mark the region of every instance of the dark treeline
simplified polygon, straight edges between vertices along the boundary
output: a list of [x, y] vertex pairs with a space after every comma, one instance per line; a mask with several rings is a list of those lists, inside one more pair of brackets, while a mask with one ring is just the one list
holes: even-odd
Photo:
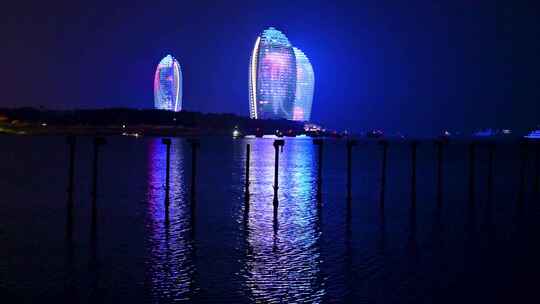
[[69, 127], [74, 126], [87, 126], [94, 127], [127, 125], [131, 126], [174, 127], [217, 132], [230, 133], [236, 126], [243, 132], [254, 133], [258, 128], [268, 134], [278, 130], [285, 132], [291, 131], [300, 134], [303, 130], [304, 123], [286, 120], [256, 120], [233, 114], [223, 114], [192, 112], [185, 111], [177, 112], [153, 109], [140, 109], [118, 108], [73, 110], [46, 110], [31, 108], [2, 108], [0, 112], [0, 116], [4, 116], [4, 121], [31, 124], [37, 124], [46, 123], [51, 126]]

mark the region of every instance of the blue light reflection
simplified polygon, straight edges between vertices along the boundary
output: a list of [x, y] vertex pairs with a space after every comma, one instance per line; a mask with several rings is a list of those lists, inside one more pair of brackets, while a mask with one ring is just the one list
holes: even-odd
[[150, 252], [146, 262], [147, 282], [150, 286], [151, 297], [156, 300], [189, 300], [193, 291], [194, 266], [192, 258], [194, 248], [190, 234], [189, 207], [186, 198], [186, 189], [183, 169], [184, 167], [183, 142], [179, 139], [173, 139], [171, 147], [171, 159], [170, 174], [171, 180], [170, 189], [170, 200], [169, 215], [166, 211], [165, 204], [166, 146], [162, 144], [160, 139], [150, 139], [148, 146], [148, 168], [149, 178], [147, 198], [148, 204], [147, 219], [146, 223], [147, 229], [151, 234], [147, 239], [149, 243], [147, 247]]
[[316, 165], [314, 161], [315, 152], [311, 142], [300, 140], [287, 140], [283, 151], [280, 155], [279, 172], [279, 209], [275, 221], [273, 215], [273, 191], [272, 187], [274, 174], [274, 148], [271, 140], [251, 140], [252, 147], [250, 179], [251, 183], [251, 193], [249, 213], [247, 217], [247, 257], [242, 272], [245, 279], [245, 289], [250, 291], [249, 297], [258, 302], [321, 302], [325, 293], [323, 277], [320, 268], [322, 262], [319, 246], [320, 233], [319, 221], [315, 199], [315, 188]]

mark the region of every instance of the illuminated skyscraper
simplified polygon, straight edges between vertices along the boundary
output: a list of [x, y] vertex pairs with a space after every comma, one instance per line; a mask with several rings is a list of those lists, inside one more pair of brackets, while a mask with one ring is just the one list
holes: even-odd
[[257, 37], [250, 61], [249, 78], [250, 117], [256, 119], [284, 119], [306, 121], [310, 119], [311, 106], [313, 97], [314, 79], [314, 73], [309, 61], [303, 52], [293, 47], [285, 35], [280, 31], [270, 27]]
[[296, 121], [310, 121], [311, 113], [314, 89], [314, 81], [315, 81], [313, 68], [309, 60], [301, 50], [295, 47], [293, 48], [296, 60], [296, 86], [295, 99], [292, 119]]
[[250, 87], [250, 117], [257, 119], [269, 119], [280, 118], [291, 119], [294, 102], [294, 98], [296, 87], [296, 70], [294, 53], [291, 45], [285, 34], [271, 27], [263, 31], [262, 35], [257, 38], [251, 59], [249, 83]]
[[177, 112], [182, 109], [182, 75], [180, 66], [177, 60], [170, 55], [168, 55], [162, 59], [158, 65], [155, 73], [154, 82], [154, 96], [155, 108]]

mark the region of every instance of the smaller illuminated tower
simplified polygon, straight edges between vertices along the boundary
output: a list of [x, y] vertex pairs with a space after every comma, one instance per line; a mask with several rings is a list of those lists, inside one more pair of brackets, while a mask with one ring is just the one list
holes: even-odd
[[311, 117], [311, 112], [314, 90], [314, 82], [315, 80], [313, 68], [308, 58], [300, 49], [293, 47], [296, 60], [296, 89], [292, 120], [299, 121], [309, 121]]
[[182, 110], [182, 75], [180, 65], [176, 59], [170, 55], [166, 55], [159, 63], [156, 70], [154, 80], [154, 104], [156, 109], [168, 110], [177, 112]]

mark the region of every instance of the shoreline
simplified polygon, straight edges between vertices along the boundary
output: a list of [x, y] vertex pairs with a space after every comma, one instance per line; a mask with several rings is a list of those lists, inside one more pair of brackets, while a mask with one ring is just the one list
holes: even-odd
[[[112, 136], [122, 136], [139, 138], [146, 137], [166, 137], [187, 138], [200, 137], [204, 138], [213, 137], [228, 137], [232, 139], [308, 139], [322, 138], [331, 141], [342, 141], [353, 140], [359, 143], [380, 143], [380, 142], [409, 144], [414, 142], [421, 143], [441, 143], [445, 144], [460, 143], [475, 143], [480, 144], [500, 143], [517, 144], [521, 143], [540, 144], [540, 141], [523, 138], [516, 136], [492, 137], [451, 137], [447, 138], [427, 137], [387, 137], [371, 138], [364, 136], [336, 136], [333, 134], [326, 134], [322, 133], [317, 136], [316, 135], [296, 134], [305, 136], [288, 136], [278, 137], [272, 134], [265, 134], [264, 137], [255, 137], [251, 134], [245, 134], [234, 138], [230, 130], [203, 129], [172, 126], [153, 126], [145, 125], [125, 127], [111, 126], [34, 126], [8, 127], [5, 125], [0, 125], [0, 136], [75, 136], [90, 137], [103, 136], [107, 137]], [[245, 135], [252, 135], [246, 138]]]

